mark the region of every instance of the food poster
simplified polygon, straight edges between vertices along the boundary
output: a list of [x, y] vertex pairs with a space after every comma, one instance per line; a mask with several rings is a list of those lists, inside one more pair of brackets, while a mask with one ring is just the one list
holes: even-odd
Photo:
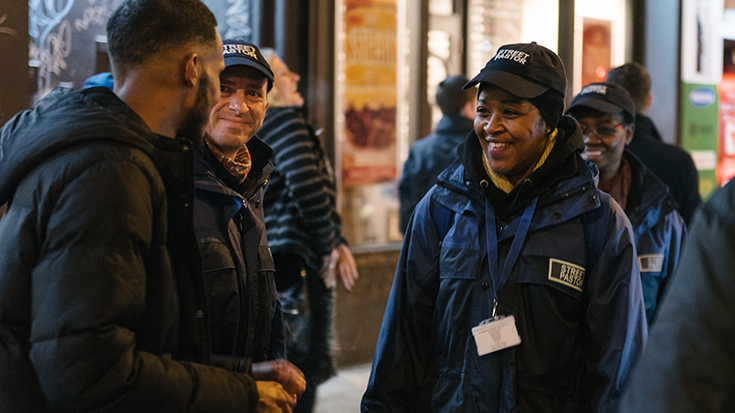
[[346, 187], [395, 181], [397, 172], [396, 115], [397, 111], [397, 11], [396, 0], [345, 0], [343, 18], [343, 49], [344, 53], [342, 98], [344, 113], [342, 152], [342, 186]]

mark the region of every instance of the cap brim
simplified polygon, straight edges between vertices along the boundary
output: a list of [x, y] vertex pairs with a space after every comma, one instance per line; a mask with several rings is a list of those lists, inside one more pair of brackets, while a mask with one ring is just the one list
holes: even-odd
[[629, 112], [626, 109], [616, 104], [611, 103], [595, 97], [595, 94], [587, 94], [575, 99], [567, 110], [567, 112], [576, 107], [586, 107], [594, 109], [606, 114], [615, 114], [623, 112]]
[[225, 68], [227, 68], [238, 65], [251, 67], [263, 73], [270, 82], [273, 82], [274, 78], [272, 74], [266, 70], [264, 66], [258, 64], [249, 59], [237, 56], [231, 56], [227, 57], [224, 57]]
[[483, 71], [467, 83], [463, 88], [463, 91], [480, 83], [489, 83], [501, 88], [507, 92], [519, 97], [526, 99], [537, 97], [549, 90], [551, 88], [539, 84], [512, 73], [501, 71]]

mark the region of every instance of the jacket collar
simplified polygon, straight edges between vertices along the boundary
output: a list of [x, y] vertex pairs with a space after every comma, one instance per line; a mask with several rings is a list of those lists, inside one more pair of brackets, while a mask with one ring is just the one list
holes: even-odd
[[[531, 224], [531, 231], [564, 222], [600, 206], [599, 191], [594, 183], [594, 174], [597, 169], [586, 167], [586, 163], [580, 158], [578, 163], [585, 166], [578, 169], [576, 174], [566, 179], [557, 180], [555, 186], [540, 194], [539, 202]], [[464, 215], [475, 216], [478, 221], [483, 219], [485, 196], [481, 192], [481, 188], [463, 180], [467, 173], [466, 169], [458, 160], [452, 165], [439, 175], [439, 185], [429, 193], [433, 200], [458, 214]], [[505, 211], [503, 216], [498, 215], [499, 209], [496, 205], [497, 219], [505, 224], [508, 231], [503, 231], [499, 239], [501, 241], [512, 237], [521, 219], [513, 219], [521, 215], [524, 209], [520, 209], [514, 215]]]
[[195, 160], [195, 185], [196, 189], [247, 199], [253, 196], [268, 180], [274, 168], [270, 160], [273, 154], [273, 150], [255, 135], [250, 139], [246, 145], [251, 155], [252, 161], [252, 167], [244, 182], [239, 183], [216, 158], [205, 144], [201, 147]]
[[[638, 158], [632, 153], [625, 149], [624, 155], [630, 166], [632, 174], [632, 179], [625, 212], [632, 224], [637, 225], [642, 219], [653, 220], [653, 224], [657, 222], [660, 214], [665, 214], [678, 207], [671, 195], [669, 189], [661, 180], [648, 170]], [[655, 212], [655, 216], [650, 216], [651, 212]]]
[[662, 137], [651, 119], [645, 115], [641, 113], [637, 113], [635, 119], [635, 128], [633, 140], [634, 141], [638, 139], [651, 139], [655, 140], [662, 141]]
[[134, 146], [150, 156], [162, 138], [151, 131], [142, 119], [110, 90], [101, 87], [77, 91], [66, 89], [54, 89], [30, 109], [18, 113], [5, 124], [0, 131], [0, 204], [5, 203], [12, 194], [17, 184], [27, 172], [48, 158], [73, 145], [96, 140], [106, 140]]
[[455, 133], [458, 131], [463, 131], [472, 130], [474, 121], [461, 115], [449, 115], [441, 118], [437, 125], [435, 129], [435, 134], [450, 134]]

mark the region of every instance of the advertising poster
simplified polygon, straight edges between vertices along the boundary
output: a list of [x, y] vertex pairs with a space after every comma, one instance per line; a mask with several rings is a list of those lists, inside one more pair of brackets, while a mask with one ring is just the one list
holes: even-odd
[[718, 187], [716, 172], [717, 160], [717, 152], [719, 137], [719, 110], [717, 89], [716, 85], [686, 83], [682, 83], [681, 119], [681, 147], [691, 154], [699, 174], [699, 187], [702, 198], [707, 199]]
[[582, 62], [582, 86], [596, 82], [604, 82], [608, 70], [611, 66], [611, 28], [612, 22], [604, 20], [584, 18], [583, 25]]
[[397, 109], [397, 17], [396, 0], [345, 0], [343, 27], [344, 32], [343, 47], [344, 54], [343, 91], [342, 99], [344, 114], [342, 150], [342, 186], [345, 187], [395, 181], [397, 172], [396, 117]]

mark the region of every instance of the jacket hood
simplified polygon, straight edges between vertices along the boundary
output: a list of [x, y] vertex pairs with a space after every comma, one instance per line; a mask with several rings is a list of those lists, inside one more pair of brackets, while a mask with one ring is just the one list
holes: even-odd
[[150, 156], [155, 148], [156, 135], [151, 131], [142, 119], [110, 90], [103, 87], [96, 87], [77, 92], [67, 89], [56, 89], [52, 91], [32, 108], [18, 113], [5, 124], [0, 131], [0, 204], [7, 202], [20, 181], [27, 173], [49, 157], [71, 146], [100, 139], [109, 140], [135, 146]]
[[632, 153], [625, 149], [624, 156], [631, 168], [632, 174], [632, 180], [625, 211], [631, 222], [636, 227], [642, 226], [647, 230], [658, 222], [660, 215], [665, 215], [678, 208], [678, 205], [671, 195], [668, 186], [646, 168], [642, 162]]
[[443, 116], [438, 123], [435, 129], [434, 133], [439, 134], [450, 134], [455, 133], [458, 131], [468, 131], [473, 130], [473, 126], [474, 122], [473, 120], [460, 115], [451, 115], [449, 116]]
[[598, 169], [590, 167], [579, 154], [584, 147], [583, 139], [580, 127], [574, 119], [568, 116], [562, 116], [559, 123], [557, 139], [555, 145], [544, 164], [534, 171], [522, 182], [517, 185], [508, 195], [494, 186], [486, 173], [482, 160], [482, 148], [474, 131], [470, 132], [465, 140], [457, 149], [458, 160], [464, 167], [464, 182], [470, 195], [480, 202], [485, 195], [495, 206], [499, 217], [513, 215], [524, 208], [534, 196], [547, 193], [559, 180], [579, 175], [581, 171], [585, 171], [584, 176], [585, 184], [594, 185], [593, 181]]

